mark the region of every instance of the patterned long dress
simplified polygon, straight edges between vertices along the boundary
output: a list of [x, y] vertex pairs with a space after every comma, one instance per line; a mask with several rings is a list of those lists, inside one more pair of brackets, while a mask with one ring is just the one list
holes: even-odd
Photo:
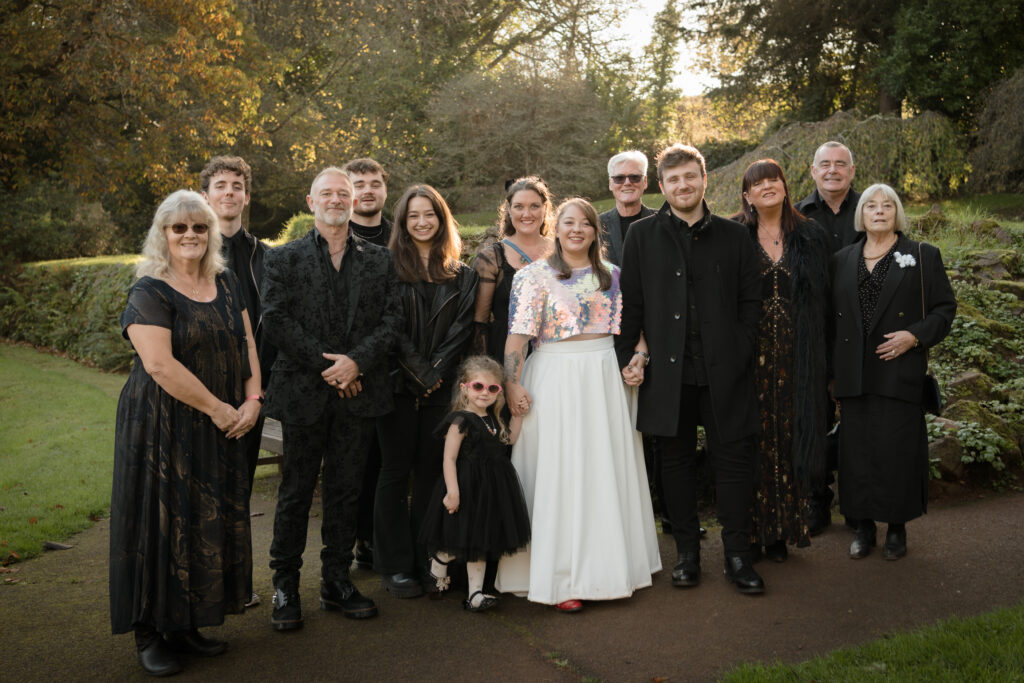
[[[110, 557], [110, 599], [112, 632], [122, 634], [140, 625], [164, 632], [222, 624], [225, 614], [242, 612], [249, 595], [246, 587], [251, 567], [251, 542], [247, 503], [249, 491], [247, 459], [237, 440], [228, 440], [207, 415], [173, 398], [154, 381], [137, 356], [118, 403], [111, 512]], [[218, 398], [236, 407], [244, 401], [244, 381], [251, 375], [241, 313], [244, 305], [237, 279], [229, 270], [217, 277], [217, 299], [207, 303], [193, 301], [160, 280], [144, 277], [132, 286], [121, 322], [124, 331], [132, 323], [169, 328], [174, 356]]]
[[758, 469], [753, 521], [753, 542], [765, 546], [781, 541], [802, 547], [810, 544], [805, 513], [806, 497], [799, 491], [794, 475], [793, 454], [794, 404], [794, 348], [795, 334], [790, 296], [792, 275], [789, 250], [775, 263], [759, 244], [762, 285], [762, 313], [758, 330], [758, 347], [755, 371], [755, 379], [762, 425], [762, 430], [758, 440]]

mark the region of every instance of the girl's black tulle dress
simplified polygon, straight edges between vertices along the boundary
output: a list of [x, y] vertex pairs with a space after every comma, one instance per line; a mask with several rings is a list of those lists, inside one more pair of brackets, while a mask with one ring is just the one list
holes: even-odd
[[[530, 519], [519, 477], [508, 457], [509, 446], [501, 441], [497, 434], [492, 434], [482, 418], [468, 410], [449, 413], [439, 426], [436, 432], [442, 439], [451, 425], [455, 425], [465, 436], [461, 444], [456, 466], [461, 505], [456, 513], [450, 515], [442, 503], [447, 490], [443, 477], [439, 478], [429, 504], [427, 515], [420, 534], [420, 541], [425, 544], [429, 555], [442, 550], [464, 561], [497, 560], [500, 556], [510, 554], [526, 546], [530, 540]], [[492, 415], [489, 419], [495, 425]]]

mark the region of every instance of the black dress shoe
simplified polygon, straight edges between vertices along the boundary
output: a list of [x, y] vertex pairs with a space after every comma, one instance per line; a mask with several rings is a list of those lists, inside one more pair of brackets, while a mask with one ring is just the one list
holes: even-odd
[[907, 554], [906, 538], [906, 531], [904, 525], [896, 525], [890, 524], [887, 529], [886, 538], [883, 548], [883, 558], [886, 560], [898, 560]]
[[345, 617], [356, 619], [375, 617], [378, 613], [376, 605], [371, 599], [360, 594], [358, 590], [349, 579], [332, 581], [323, 581], [321, 587], [320, 607], [325, 610], [332, 611], [340, 610]]
[[270, 621], [273, 628], [280, 631], [299, 629], [303, 626], [303, 620], [300, 600], [297, 590], [291, 589], [283, 589], [277, 588], [272, 599], [273, 609]]
[[225, 652], [227, 648], [227, 642], [220, 640], [206, 637], [199, 633], [198, 628], [190, 631], [180, 631], [167, 633], [164, 637], [168, 645], [174, 652], [204, 656], [216, 656]]
[[701, 526], [699, 528], [699, 536], [702, 538], [706, 537], [707, 533], [707, 529], [705, 527]]
[[736, 584], [738, 591], [744, 594], [762, 594], [766, 588], [762, 579], [747, 560], [739, 556], [726, 556], [725, 561], [725, 574], [728, 580]]
[[808, 502], [807, 511], [807, 517], [809, 536], [819, 536], [831, 523], [831, 514], [828, 506], [823, 505], [817, 501], [813, 500]]
[[695, 552], [683, 552], [678, 554], [677, 559], [677, 563], [672, 571], [671, 578], [673, 586], [680, 587], [691, 587], [699, 585], [701, 571], [699, 553]]
[[155, 637], [148, 645], [139, 649], [137, 655], [139, 664], [147, 674], [159, 677], [174, 675], [178, 673], [183, 669], [180, 660], [161, 637]]
[[355, 566], [360, 569], [369, 570], [373, 570], [373, 549], [369, 542], [361, 540], [357, 540], [354, 549], [354, 558]]
[[401, 572], [396, 574], [382, 575], [382, 587], [399, 598], [414, 598], [423, 595], [423, 588], [419, 577], [410, 573]]
[[876, 544], [876, 528], [875, 523], [871, 520], [861, 520], [857, 525], [854, 538], [849, 550], [849, 555], [851, 559], [860, 559], [865, 557], [870, 554], [871, 550]]
[[766, 558], [774, 562], [779, 563], [785, 562], [788, 557], [788, 549], [785, 541], [781, 540], [766, 546], [764, 554]]

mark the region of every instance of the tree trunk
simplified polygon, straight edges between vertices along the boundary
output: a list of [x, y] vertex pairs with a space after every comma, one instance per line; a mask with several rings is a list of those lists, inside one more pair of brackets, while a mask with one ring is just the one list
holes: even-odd
[[879, 93], [879, 113], [883, 115], [890, 115], [901, 116], [901, 101], [887, 92], [881, 91]]

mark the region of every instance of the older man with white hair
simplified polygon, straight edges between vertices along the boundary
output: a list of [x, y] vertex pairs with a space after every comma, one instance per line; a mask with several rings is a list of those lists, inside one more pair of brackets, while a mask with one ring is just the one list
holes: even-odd
[[642, 204], [643, 194], [647, 186], [648, 159], [642, 152], [631, 150], [614, 155], [608, 162], [609, 188], [612, 192], [616, 202], [615, 208], [600, 214], [599, 218], [606, 233], [607, 259], [617, 265], [621, 265], [622, 246], [628, 231], [633, 222], [655, 213], [655, 210]]
[[854, 214], [860, 196], [851, 186], [856, 173], [852, 153], [846, 145], [836, 141], [827, 141], [816, 150], [810, 171], [816, 185], [815, 191], [794, 206], [807, 217], [813, 219], [825, 228], [831, 240], [833, 253], [855, 241], [857, 234], [853, 227]]

